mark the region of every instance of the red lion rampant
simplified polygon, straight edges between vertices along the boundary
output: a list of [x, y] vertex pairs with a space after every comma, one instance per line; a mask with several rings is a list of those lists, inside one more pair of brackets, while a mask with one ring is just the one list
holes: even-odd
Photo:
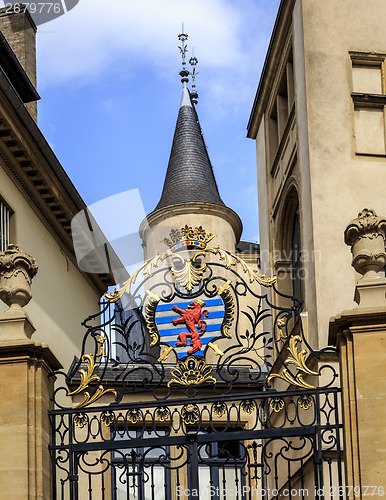
[[[207, 323], [203, 319], [204, 315], [207, 319], [209, 315], [207, 310], [202, 311], [202, 307], [206, 304], [200, 299], [197, 300], [189, 304], [188, 309], [181, 309], [176, 306], [173, 306], [172, 310], [181, 315], [181, 318], [176, 319], [172, 319], [173, 325], [185, 324], [189, 331], [190, 332], [183, 332], [178, 335], [178, 341], [175, 345], [179, 347], [187, 345], [187, 338], [190, 338], [190, 346], [193, 348], [187, 351], [190, 356], [201, 349], [202, 345], [200, 338], [206, 331]], [[199, 333], [196, 329], [196, 324], [201, 331]]]

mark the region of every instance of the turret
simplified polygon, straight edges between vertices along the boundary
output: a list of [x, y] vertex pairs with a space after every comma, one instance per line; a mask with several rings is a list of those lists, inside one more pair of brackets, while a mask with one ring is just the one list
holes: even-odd
[[[194, 70], [189, 72], [186, 68], [185, 60], [187, 49], [186, 43], [187, 35], [183, 33], [179, 35], [183, 63], [180, 75], [183, 86], [182, 97], [177, 120], [171, 152], [161, 197], [154, 211], [150, 213], [142, 223], [140, 229], [145, 249], [145, 258], [149, 258], [167, 249], [162, 242], [172, 228], [179, 229], [187, 225], [193, 227], [202, 226], [209, 233], [213, 233], [216, 237], [213, 243], [233, 252], [242, 232], [242, 224], [238, 215], [224, 204], [221, 198], [203, 136], [196, 109], [198, 95], [195, 89], [195, 66], [198, 61], [194, 56], [189, 60]], [[193, 88], [191, 93], [188, 88], [188, 75], [193, 77]]]

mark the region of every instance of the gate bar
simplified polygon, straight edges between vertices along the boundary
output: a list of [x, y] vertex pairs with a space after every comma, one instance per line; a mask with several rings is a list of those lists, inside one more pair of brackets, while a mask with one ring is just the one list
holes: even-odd
[[[281, 428], [275, 429], [267, 429], [236, 431], [231, 433], [227, 432], [222, 432], [207, 434], [196, 434], [192, 433], [185, 435], [169, 436], [165, 436], [153, 438], [136, 438], [129, 440], [99, 441], [101, 442], [72, 444], [71, 448], [73, 452], [93, 451], [114, 450], [118, 449], [138, 448], [167, 445], [172, 446], [186, 444], [193, 435], [198, 443], [203, 443], [236, 440], [244, 441], [255, 439], [266, 439], [280, 437], [291, 437], [316, 435], [318, 430], [318, 426], [307, 426], [285, 429]], [[56, 450], [63, 449], [69, 449], [69, 444], [49, 447]]]

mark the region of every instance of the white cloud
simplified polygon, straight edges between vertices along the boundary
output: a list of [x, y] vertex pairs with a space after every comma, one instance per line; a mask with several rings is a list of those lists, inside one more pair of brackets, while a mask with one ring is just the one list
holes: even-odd
[[223, 0], [197, 0], [193, 3], [188, 3], [177, 0], [115, 0], [108, 2], [97, 0], [80, 0], [79, 4], [67, 14], [39, 28], [38, 40], [39, 48], [38, 52], [41, 80], [45, 82], [56, 82], [101, 73], [124, 54], [128, 54], [143, 62], [165, 66], [175, 65], [179, 58], [176, 37], [183, 21], [190, 36], [189, 42], [195, 46], [196, 54], [206, 55], [200, 58], [207, 67], [231, 67], [239, 64], [245, 56], [241, 49], [238, 35], [242, 27], [243, 19], [239, 9]]
[[[45, 85], [85, 79], [102, 74], [110, 67], [127, 57], [121, 71], [130, 72], [137, 63], [165, 68], [164, 74], [166, 78], [174, 74], [180, 59], [177, 47], [177, 35], [181, 27], [181, 22], [185, 21], [185, 29], [189, 34], [188, 48], [194, 47], [202, 69], [209, 73], [222, 69], [230, 72], [221, 77], [234, 80], [237, 73], [240, 81], [248, 74], [249, 80], [252, 72], [259, 64], [265, 49], [267, 34], [271, 28], [272, 11], [276, 10], [279, 0], [241, 0], [234, 2], [227, 0], [196, 0], [192, 3], [179, 0], [112, 0], [108, 2], [100, 0], [81, 0], [76, 7], [63, 16], [39, 27], [38, 36], [38, 57], [40, 81]], [[219, 89], [213, 84], [213, 91], [218, 93]]]

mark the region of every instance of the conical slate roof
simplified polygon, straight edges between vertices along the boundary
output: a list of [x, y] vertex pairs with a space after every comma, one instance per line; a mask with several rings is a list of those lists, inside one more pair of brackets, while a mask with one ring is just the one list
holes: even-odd
[[169, 162], [162, 194], [156, 210], [168, 206], [180, 203], [203, 202], [225, 206], [220, 196], [199, 123], [196, 111], [191, 101], [189, 90], [184, 86]]

